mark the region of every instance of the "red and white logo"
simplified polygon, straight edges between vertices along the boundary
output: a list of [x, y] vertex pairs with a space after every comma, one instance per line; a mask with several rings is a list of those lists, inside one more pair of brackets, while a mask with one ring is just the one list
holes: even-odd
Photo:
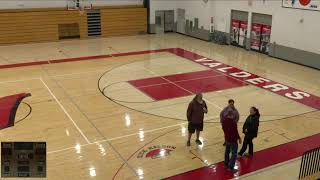
[[146, 149], [141, 150], [138, 154], [137, 157], [138, 158], [148, 158], [155, 159], [163, 157], [165, 157], [171, 154], [172, 151], [176, 149], [177, 148], [173, 146], [163, 145], [158, 145], [156, 146], [151, 146]]
[[312, 1], [310, 0], [299, 0], [300, 4], [304, 6], [306, 6]]

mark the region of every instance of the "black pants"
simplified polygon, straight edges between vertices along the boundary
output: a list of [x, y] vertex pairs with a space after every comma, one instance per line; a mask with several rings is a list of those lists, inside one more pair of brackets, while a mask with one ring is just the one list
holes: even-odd
[[246, 135], [245, 136], [244, 141], [241, 149], [239, 153], [240, 155], [244, 155], [242, 154], [247, 150], [247, 146], [249, 146], [249, 155], [253, 155], [253, 141], [252, 143], [253, 138], [252, 136]]

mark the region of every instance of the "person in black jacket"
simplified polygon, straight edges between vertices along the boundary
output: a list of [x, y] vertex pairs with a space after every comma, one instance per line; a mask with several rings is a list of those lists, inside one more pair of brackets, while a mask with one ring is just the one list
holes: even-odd
[[252, 140], [257, 137], [258, 131], [260, 114], [258, 109], [255, 107], [251, 107], [250, 111], [250, 115], [247, 118], [243, 126], [243, 132], [245, 135], [243, 145], [239, 153], [237, 154], [240, 156], [244, 155], [242, 154], [246, 151], [248, 144], [249, 146], [249, 156], [253, 156], [253, 144]]

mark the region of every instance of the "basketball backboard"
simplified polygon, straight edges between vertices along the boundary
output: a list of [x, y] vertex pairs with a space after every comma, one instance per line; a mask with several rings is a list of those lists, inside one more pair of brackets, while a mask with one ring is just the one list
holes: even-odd
[[67, 9], [70, 10], [79, 10], [92, 9], [92, 0], [67, 0]]

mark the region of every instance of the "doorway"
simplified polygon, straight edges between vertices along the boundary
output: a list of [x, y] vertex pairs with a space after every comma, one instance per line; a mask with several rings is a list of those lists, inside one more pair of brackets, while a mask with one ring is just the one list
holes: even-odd
[[162, 10], [160, 11], [156, 11], [155, 14], [155, 21], [156, 27], [155, 31], [157, 35], [158, 34], [166, 32], [173, 32], [175, 28], [174, 27], [174, 10]]
[[186, 24], [185, 15], [185, 9], [177, 9], [177, 32], [180, 33], [185, 34], [185, 28]]
[[230, 44], [240, 47], [245, 48], [247, 47], [247, 36], [248, 18], [248, 12], [233, 10], [232, 9], [231, 13], [230, 40], [231, 41]]
[[164, 32], [173, 32], [174, 30], [174, 10], [168, 10], [164, 11]]
[[270, 40], [271, 32], [272, 16], [263, 14], [253, 13], [252, 15], [252, 19], [250, 43], [250, 48], [255, 51], [262, 52], [260, 53], [268, 54], [270, 49]]
[[156, 25], [155, 29], [155, 33], [157, 34], [164, 33], [164, 11], [156, 11], [155, 14], [155, 25]]

